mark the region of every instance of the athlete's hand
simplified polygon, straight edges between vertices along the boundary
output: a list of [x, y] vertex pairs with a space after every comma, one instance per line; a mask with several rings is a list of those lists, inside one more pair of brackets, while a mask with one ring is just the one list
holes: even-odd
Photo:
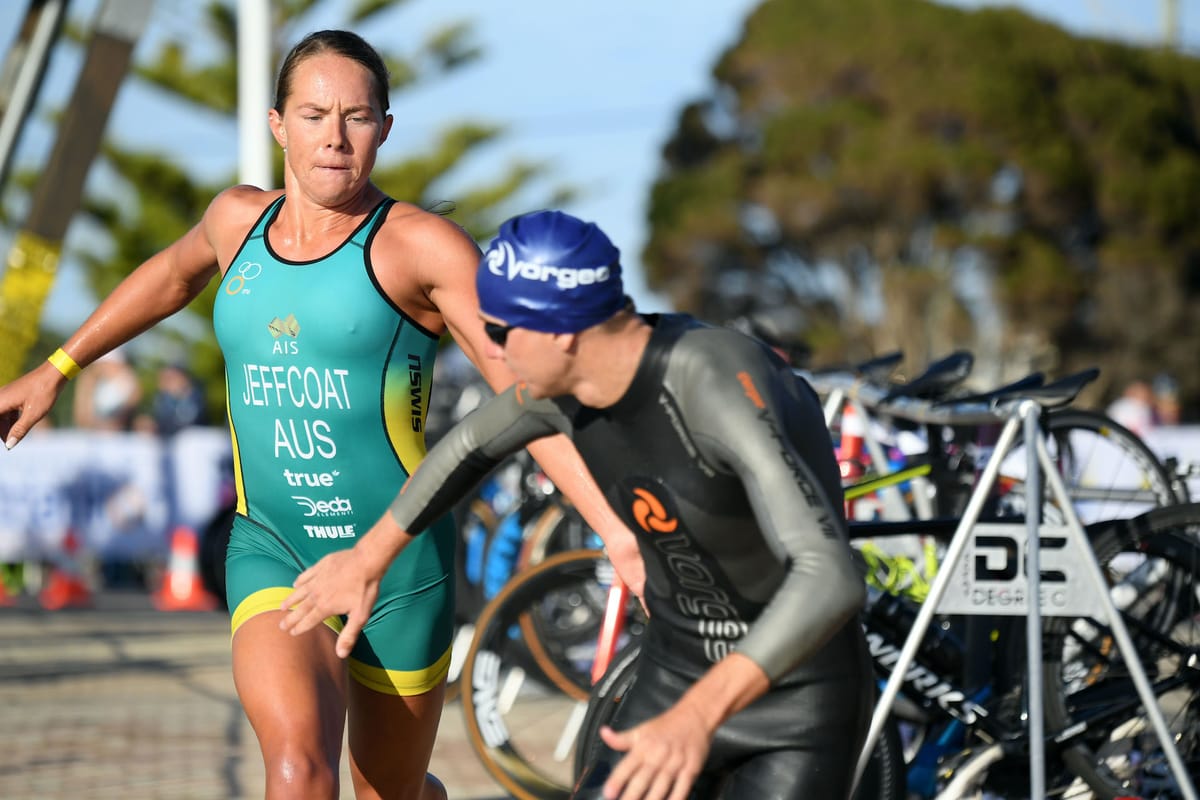
[[45, 363], [0, 389], [0, 437], [9, 450], [22, 440], [32, 427], [48, 413], [67, 381], [54, 366]]
[[704, 720], [684, 704], [677, 704], [663, 713], [629, 730], [618, 732], [607, 726], [601, 727], [600, 734], [604, 742], [613, 750], [625, 753], [604, 785], [603, 792], [607, 800], [685, 800], [708, 755], [711, 737]]
[[376, 570], [371, 569], [357, 547], [329, 554], [298, 576], [294, 583], [294, 591], [281, 603], [281, 609], [286, 612], [280, 624], [280, 628], [295, 635], [303, 634], [321, 624], [329, 616], [346, 615], [345, 624], [337, 639], [335, 651], [340, 658], [347, 658], [370, 615], [379, 592], [379, 579]]

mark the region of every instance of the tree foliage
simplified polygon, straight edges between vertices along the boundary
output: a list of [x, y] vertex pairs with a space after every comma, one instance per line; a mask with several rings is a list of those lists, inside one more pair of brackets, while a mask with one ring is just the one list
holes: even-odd
[[1186, 408], [1200, 400], [1193, 321], [1200, 310], [1200, 227], [1193, 222], [1200, 204], [1200, 62], [1175, 52], [1078, 37], [1013, 9], [960, 10], [920, 0], [771, 0], [749, 16], [740, 39], [713, 68], [719, 90], [682, 110], [650, 202], [651, 232], [644, 253], [650, 287], [667, 292], [679, 307], [716, 320], [785, 303], [803, 307], [816, 357], [830, 363], [902, 346], [911, 362], [923, 363], [957, 346], [974, 349], [997, 378], [1039, 367], [1055, 374], [1098, 364], [1106, 381], [1091, 399], [1107, 399], [1131, 379], [1167, 370], [1180, 381]]

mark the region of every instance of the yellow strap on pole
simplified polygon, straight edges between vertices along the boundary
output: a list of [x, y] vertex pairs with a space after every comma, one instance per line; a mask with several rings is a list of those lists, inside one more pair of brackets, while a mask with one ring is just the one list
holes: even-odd
[[61, 253], [61, 246], [26, 231], [18, 233], [8, 256], [6, 270], [0, 283], [0, 384], [9, 382], [21, 374], [30, 350], [38, 339], [42, 309], [54, 282]]

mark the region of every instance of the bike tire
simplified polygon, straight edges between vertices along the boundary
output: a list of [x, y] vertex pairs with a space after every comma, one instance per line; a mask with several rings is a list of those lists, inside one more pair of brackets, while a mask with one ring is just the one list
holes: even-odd
[[577, 783], [587, 766], [594, 762], [601, 751], [603, 744], [598, 731], [613, 718], [625, 694], [634, 684], [636, 677], [636, 666], [640, 653], [640, 648], [630, 648], [612, 663], [601, 678], [594, 685], [589, 699], [588, 706], [576, 743], [574, 767], [574, 776]]
[[[1200, 779], [1200, 673], [1197, 669], [1200, 643], [1200, 504], [1188, 503], [1154, 510], [1125, 525], [1114, 525], [1093, 537], [1093, 547], [1111, 582], [1113, 601], [1117, 603], [1193, 783]], [[1120, 648], [1116, 647], [1110, 629], [1096, 620], [1047, 619], [1044, 649], [1044, 684], [1047, 688], [1045, 715], [1047, 731], [1077, 731], [1061, 754], [1064, 764], [1101, 800], [1130, 796], [1173, 798], [1182, 796], [1143, 710]]]
[[539, 563], [552, 554], [577, 549], [600, 549], [602, 544], [598, 536], [583, 519], [581, 514], [563, 498], [559, 497], [539, 513], [527, 526], [528, 531], [519, 556], [517, 566], [518, 571]]
[[[592, 657], [607, 590], [597, 577], [597, 570], [608, 564], [602, 553], [593, 549], [556, 554], [512, 578], [481, 611], [462, 671], [462, 705], [469, 742], [489, 774], [518, 800], [552, 800], [569, 797], [572, 782], [570, 752], [561, 752], [574, 738], [572, 727], [576, 728], [586, 707]], [[571, 691], [545, 675], [546, 667], [531, 660], [530, 652], [540, 649]], [[560, 634], [556, 637], [529, 625], [529, 616], [544, 616]], [[527, 637], [534, 630], [538, 645], [531, 649]]]

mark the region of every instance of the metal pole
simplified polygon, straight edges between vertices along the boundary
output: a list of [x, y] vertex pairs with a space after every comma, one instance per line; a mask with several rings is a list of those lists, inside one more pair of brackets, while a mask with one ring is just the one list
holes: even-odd
[[16, 143], [41, 86], [53, 41], [57, 39], [65, 12], [66, 0], [33, 1], [27, 14], [27, 19], [37, 13], [37, 19], [27, 46], [17, 42], [12, 47], [27, 49], [14, 80], [11, 93], [0, 117], [0, 189], [6, 184]]
[[1039, 450], [1041, 443], [1041, 431], [1039, 421], [1039, 407], [1034, 401], [1024, 401], [1019, 407], [1019, 413], [1023, 416], [1027, 459], [1027, 472], [1025, 485], [1027, 542], [1025, 567], [1027, 578], [1027, 678], [1026, 707], [1030, 746], [1030, 796], [1036, 798], [1045, 797], [1044, 721], [1042, 667], [1042, 639], [1040, 577], [1040, 527], [1042, 497], [1040, 478], [1041, 466]]
[[272, 104], [272, 55], [269, 0], [238, 0], [237, 13], [237, 74], [238, 96], [239, 182], [269, 189], [273, 187], [273, 165], [272, 152], [274, 145], [266, 117]]

